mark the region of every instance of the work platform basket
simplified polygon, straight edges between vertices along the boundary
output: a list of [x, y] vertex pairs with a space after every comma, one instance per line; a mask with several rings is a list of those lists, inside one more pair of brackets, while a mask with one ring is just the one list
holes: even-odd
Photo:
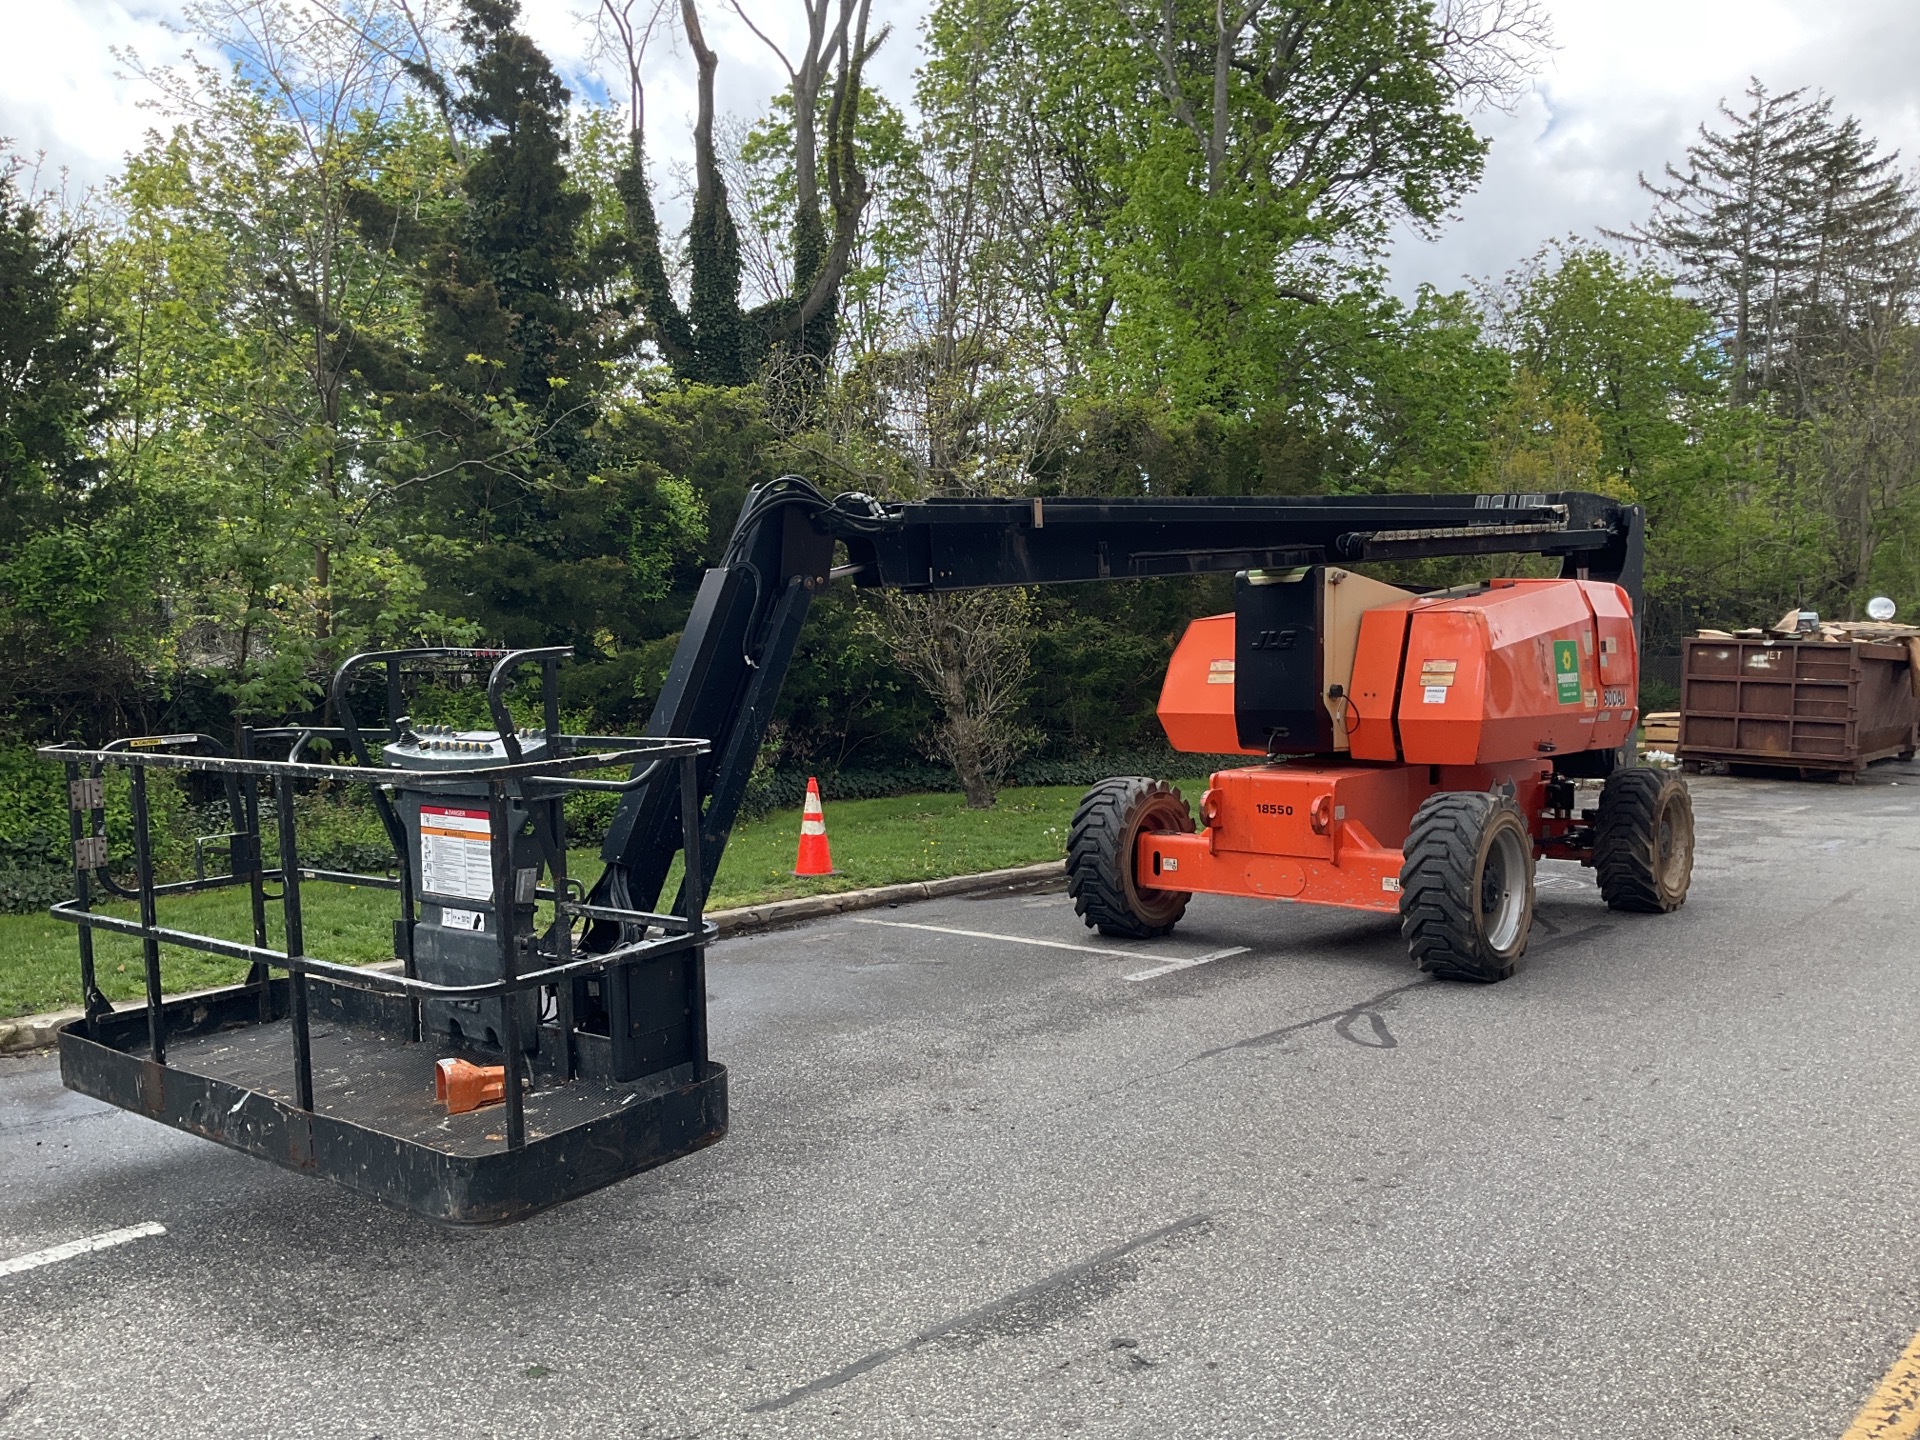
[[[727, 1074], [706, 1053], [704, 950], [716, 931], [704, 917], [697, 765], [709, 746], [702, 740], [560, 734], [553, 671], [568, 652], [440, 649], [357, 655], [334, 679], [336, 727], [241, 728], [233, 748], [197, 732], [128, 738], [94, 749], [56, 744], [38, 753], [66, 767], [76, 895], [51, 913], [77, 926], [85, 1013], [58, 1035], [63, 1082], [78, 1092], [442, 1222], [480, 1224], [512, 1221], [716, 1142], [727, 1130]], [[677, 787], [685, 877], [674, 914], [593, 903], [567, 872], [566, 796], [584, 791], [627, 793], [648, 785]], [[419, 885], [420, 846], [406, 844], [394, 797], [448, 786], [448, 769], [395, 762], [396, 752], [457, 750], [493, 746], [455, 776], [484, 839], [472, 856], [493, 882], [447, 897]], [[395, 842], [395, 873], [377, 876], [303, 864], [295, 793], [317, 782], [368, 789]], [[163, 883], [156, 879], [149, 778], [156, 771], [187, 772], [203, 795], [225, 797], [227, 871]], [[309, 953], [302, 891], [309, 885], [351, 885], [395, 893], [395, 963], [364, 968]], [[411, 666], [484, 673], [496, 730], [434, 747], [397, 714], [402, 674]], [[495, 944], [497, 971], [467, 984], [422, 979], [414, 951], [423, 908], [452, 899]], [[172, 901], [226, 887], [249, 897], [251, 939], [216, 938], [165, 923]], [[115, 1010], [99, 988], [93, 941], [100, 930], [137, 938], [144, 967], [145, 1005]], [[447, 1058], [506, 1067], [502, 1103], [452, 1115], [436, 1100], [435, 1065]], [[163, 945], [247, 963], [242, 984], [166, 1001]], [[547, 726], [520, 732], [507, 715], [505, 689], [516, 667], [541, 665]], [[423, 1025], [423, 1010], [494, 1005], [501, 1032], [478, 1041]], [[363, 669], [386, 665], [389, 725], [361, 730], [349, 704]], [[106, 811], [125, 791], [131, 864], [109, 862]], [[658, 1025], [645, 1046], [624, 1034], [627, 996], [643, 996]], [[323, 763], [304, 758], [323, 741], [358, 763]], [[573, 931], [583, 921], [595, 948], [587, 954]], [[277, 910], [280, 949], [268, 944]]]

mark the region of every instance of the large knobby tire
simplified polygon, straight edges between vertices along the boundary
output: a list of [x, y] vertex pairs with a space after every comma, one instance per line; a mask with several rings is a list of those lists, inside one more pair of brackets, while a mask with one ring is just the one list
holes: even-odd
[[1184, 913], [1191, 893], [1140, 887], [1135, 880], [1134, 863], [1137, 837], [1145, 833], [1193, 833], [1195, 826], [1188, 806], [1178, 790], [1161, 781], [1140, 777], [1119, 777], [1101, 781], [1088, 791], [1076, 812], [1069, 834], [1067, 865], [1069, 891], [1084, 922], [1106, 936], [1141, 939], [1168, 934]]
[[1445, 792], [1429, 797], [1416, 813], [1405, 845], [1401, 882], [1402, 933], [1419, 968], [1441, 979], [1487, 983], [1507, 979], [1526, 947], [1534, 911], [1534, 863], [1532, 839], [1522, 814], [1512, 800], [1492, 793]]
[[1677, 775], [1651, 767], [1635, 766], [1616, 771], [1603, 785], [1595, 827], [1594, 864], [1603, 898], [1611, 909], [1641, 913], [1668, 913], [1684, 903], [1690, 883], [1694, 841], [1694, 823], [1689, 790]]

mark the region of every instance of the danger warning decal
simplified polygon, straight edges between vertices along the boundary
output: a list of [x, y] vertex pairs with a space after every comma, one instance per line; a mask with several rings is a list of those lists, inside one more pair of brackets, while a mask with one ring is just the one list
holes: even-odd
[[436, 894], [486, 900], [493, 897], [490, 823], [488, 811], [422, 805], [420, 814], [421, 854], [421, 882], [423, 890]]

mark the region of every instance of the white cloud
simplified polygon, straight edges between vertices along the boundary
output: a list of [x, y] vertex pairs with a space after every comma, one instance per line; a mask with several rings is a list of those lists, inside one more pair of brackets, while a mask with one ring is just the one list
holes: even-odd
[[114, 171], [157, 119], [137, 103], [149, 92], [145, 83], [125, 76], [113, 50], [131, 48], [150, 64], [177, 61], [184, 47], [181, 38], [165, 26], [179, 7], [164, 0], [18, 0], [9, 7], [4, 30], [4, 58], [0, 60], [0, 136], [9, 137], [18, 152], [30, 157], [44, 150], [49, 168], [68, 168], [80, 184], [96, 183]]
[[1920, 14], [1909, 0], [1551, 0], [1559, 47], [1515, 113], [1478, 116], [1479, 127], [1493, 142], [1482, 184], [1435, 243], [1404, 239], [1394, 257], [1395, 278], [1407, 289], [1424, 280], [1451, 289], [1467, 276], [1499, 275], [1552, 237], [1631, 227], [1649, 208], [1637, 176], [1658, 177], [1668, 160], [1679, 162], [1702, 121], [1712, 119], [1722, 96], [1736, 102], [1753, 75], [1777, 92], [1804, 86], [1833, 95], [1838, 110], [1858, 114], [1869, 133], [1912, 160], [1920, 150], [1920, 106], [1912, 79], [1920, 70]]

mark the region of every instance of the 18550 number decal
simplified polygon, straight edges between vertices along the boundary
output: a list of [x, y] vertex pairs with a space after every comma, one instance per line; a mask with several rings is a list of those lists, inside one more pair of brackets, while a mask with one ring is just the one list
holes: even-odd
[[1284, 804], [1256, 802], [1256, 811], [1261, 814], [1290, 816], [1295, 813], [1293, 806]]

